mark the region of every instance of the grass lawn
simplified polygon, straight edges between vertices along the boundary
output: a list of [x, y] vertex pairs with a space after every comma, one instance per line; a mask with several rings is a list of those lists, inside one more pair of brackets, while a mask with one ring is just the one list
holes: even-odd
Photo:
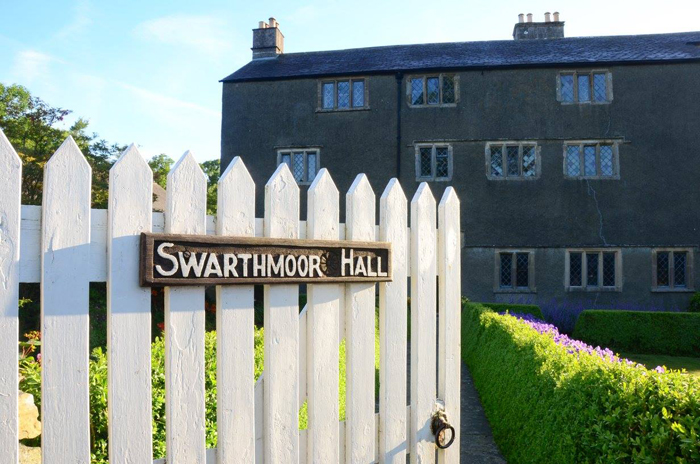
[[621, 356], [642, 364], [649, 369], [653, 369], [658, 366], [664, 366], [670, 369], [678, 370], [682, 369], [686, 369], [690, 375], [700, 376], [700, 358], [694, 357], [682, 357], [662, 355], [644, 354], [621, 353]]

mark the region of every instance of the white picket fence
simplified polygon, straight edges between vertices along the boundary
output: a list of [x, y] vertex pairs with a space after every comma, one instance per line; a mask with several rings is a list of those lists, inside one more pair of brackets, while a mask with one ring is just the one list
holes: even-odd
[[[151, 463], [152, 451], [150, 289], [138, 286], [139, 238], [141, 232], [388, 241], [393, 245], [393, 282], [379, 283], [380, 385], [379, 414], [375, 414], [375, 283], [308, 285], [308, 306], [298, 314], [298, 285], [267, 285], [264, 292], [265, 372], [255, 385], [253, 381], [253, 288], [249, 285], [217, 287], [217, 450], [205, 450], [204, 353], [204, 287], [165, 288], [166, 449], [168, 463], [405, 463], [407, 453], [412, 463], [435, 463], [436, 451], [429, 423], [437, 407], [443, 406], [458, 435], [454, 445], [437, 453], [438, 463], [459, 463], [460, 397], [460, 245], [459, 202], [452, 187], [446, 190], [438, 208], [427, 184], [421, 184], [411, 202], [411, 228], [408, 224], [407, 200], [396, 178], [391, 180], [381, 197], [378, 228], [376, 224], [375, 195], [365, 175], [358, 175], [346, 197], [346, 224], [339, 223], [339, 193], [326, 169], [320, 171], [308, 192], [308, 221], [299, 221], [299, 189], [286, 165], [281, 165], [265, 186], [265, 219], [255, 219], [255, 186], [241, 159], [237, 157], [222, 175], [218, 187], [218, 217], [206, 217], [206, 177], [189, 151], [176, 163], [168, 177], [166, 214], [152, 212], [152, 171], [133, 145], [127, 149], [110, 170], [109, 210], [90, 210], [91, 168], [72, 139], [68, 138], [45, 166], [42, 207], [21, 205], [21, 161], [4, 135], [0, 135], [0, 464], [18, 463], [18, 283], [41, 282], [42, 379], [42, 456], [44, 464], [90, 462], [88, 358], [88, 286], [90, 281], [107, 281], [108, 297], [109, 456], [112, 463]], [[345, 422], [338, 422], [339, 341], [346, 339], [347, 386]], [[407, 402], [407, 303], [409, 275], [411, 288], [410, 406]], [[298, 430], [299, 406], [308, 399], [308, 430]]]

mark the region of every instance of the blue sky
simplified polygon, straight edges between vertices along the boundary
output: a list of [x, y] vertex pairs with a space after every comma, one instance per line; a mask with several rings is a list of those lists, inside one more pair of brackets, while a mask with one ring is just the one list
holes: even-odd
[[411, 43], [511, 39], [512, 27], [519, 13], [533, 13], [535, 21], [543, 19], [544, 11], [560, 11], [567, 36], [608, 35], [673, 32], [699, 30], [700, 1], [692, 0], [657, 2], [647, 1], [511, 1], [364, 1], [218, 1], [92, 1], [84, 0], [20, 1], [0, 0], [3, 19], [0, 25], [0, 83], [19, 83], [52, 105], [67, 108], [90, 120], [90, 128], [109, 141], [124, 144], [135, 142], [147, 158], [162, 152], [176, 159], [189, 148], [200, 161], [219, 158], [221, 85], [218, 81], [249, 61], [253, 26], [271, 16], [276, 17], [285, 36], [285, 52], [294, 52]]

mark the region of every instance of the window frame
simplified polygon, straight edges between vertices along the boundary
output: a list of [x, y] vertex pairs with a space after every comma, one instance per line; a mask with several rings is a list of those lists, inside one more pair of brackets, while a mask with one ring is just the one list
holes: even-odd
[[[357, 111], [370, 110], [369, 101], [368, 78], [364, 76], [358, 76], [356, 77], [339, 78], [329, 79], [319, 79], [317, 85], [317, 107], [316, 112], [334, 112]], [[338, 94], [338, 82], [344, 82], [346, 81], [350, 82], [350, 89], [349, 102], [350, 106], [347, 108], [337, 108]], [[354, 83], [358, 81], [363, 81], [364, 87], [364, 105], [360, 107], [353, 107], [354, 91], [353, 93]], [[333, 108], [323, 108], [323, 90], [324, 84], [328, 84], [332, 83], [334, 87], [334, 97]]]
[[[314, 177], [315, 178], [318, 173], [321, 169], [321, 164], [320, 160], [321, 156], [321, 151], [320, 147], [286, 147], [277, 149], [277, 162], [276, 166], [279, 167], [282, 163], [282, 155], [288, 153], [292, 155], [290, 159], [293, 164], [293, 153], [303, 152], [304, 156], [304, 181], [297, 181], [297, 185], [310, 185], [315, 179], [308, 179], [308, 154], [311, 152], [315, 152], [316, 156], [316, 171]], [[294, 176], [293, 167], [290, 165], [290, 170], [292, 173], [293, 178]]]
[[[485, 158], [486, 176], [488, 180], [501, 181], [530, 181], [539, 179], [541, 174], [541, 147], [537, 141], [500, 141], [496, 142], [487, 142], [485, 146]], [[523, 150], [525, 146], [534, 146], [535, 150], [535, 175], [530, 177], [522, 175], [523, 169]], [[516, 176], [507, 176], [507, 146], [518, 146], [518, 164], [519, 174]], [[502, 147], [502, 155], [501, 165], [503, 169], [504, 175], [500, 176], [494, 176], [491, 172], [491, 147]]]
[[[456, 107], [460, 99], [459, 96], [459, 75], [456, 73], [432, 73], [424, 74], [408, 75], [406, 79], [406, 99], [407, 103], [410, 108], [425, 108], [448, 107]], [[439, 78], [439, 95], [437, 104], [427, 104], [427, 82], [428, 78], [435, 78], [435, 77]], [[443, 76], [448, 75], [453, 77], [454, 89], [454, 103], [443, 103]], [[423, 79], [423, 88], [424, 104], [412, 104], [412, 80], [419, 78]]]
[[[535, 250], [530, 248], [516, 248], [500, 249], [494, 249], [494, 280], [493, 293], [537, 293], [535, 277]], [[517, 258], [517, 254], [528, 254], [528, 287], [517, 287], [516, 280]], [[512, 283], [511, 287], [505, 287], [501, 286], [501, 254], [511, 254], [512, 258], [511, 267]]]
[[[622, 249], [618, 248], [573, 248], [565, 250], [565, 267], [564, 284], [566, 292], [621, 292], [623, 287]], [[615, 286], [604, 286], [603, 267], [603, 253], [615, 253]], [[570, 283], [570, 266], [571, 262], [570, 258], [572, 253], [582, 253], [581, 274], [581, 286], [572, 286]], [[594, 286], [588, 286], [587, 281], [588, 277], [587, 272], [587, 254], [598, 254], [598, 268], [597, 279], [600, 285]]]
[[[652, 281], [651, 291], [661, 293], [676, 293], [695, 292], [694, 277], [694, 248], [665, 247], [652, 249], [651, 255]], [[686, 253], [686, 287], [676, 287], [674, 282], [675, 274], [674, 270], [675, 266], [673, 256], [673, 252], [682, 252]], [[657, 256], [659, 252], [667, 252], [670, 254], [669, 265], [669, 286], [659, 286], [658, 281]]]
[[[447, 182], [452, 180], [453, 172], [453, 148], [451, 144], [447, 143], [436, 142], [434, 143], [418, 143], [414, 145], [415, 154], [416, 181], [421, 182], [425, 181], [438, 182]], [[437, 147], [446, 147], [448, 150], [448, 177], [436, 177], [437, 168], [436, 151]], [[431, 148], [431, 176], [421, 176], [421, 169], [420, 148]]]
[[[558, 72], [556, 78], [556, 93], [557, 101], [564, 105], [577, 105], [581, 104], [604, 105], [612, 103], [613, 99], [612, 73], [607, 69], [593, 69], [589, 70], [566, 70]], [[593, 74], [604, 74], [606, 79], [606, 101], [594, 101], [594, 81]], [[574, 91], [573, 101], [564, 101], [562, 95], [561, 76], [568, 75], [573, 76], [573, 93]], [[578, 91], [579, 93], [578, 78], [579, 75], [587, 75], [589, 79], [589, 90], [590, 100], [582, 102], [578, 100]]]
[[[619, 146], [621, 142], [618, 140], [565, 140], [562, 145], [563, 163], [563, 173], [565, 178], [576, 180], [583, 179], [606, 180], [620, 180]], [[567, 157], [567, 148], [570, 146], [579, 146], [579, 157], [581, 174], [574, 176], [568, 174]], [[613, 175], [605, 175], [599, 174], [602, 172], [600, 162], [600, 146], [611, 146], [613, 159], [612, 163], [613, 171]], [[596, 145], [596, 175], [590, 176], [585, 175], [585, 159], [584, 146]]]

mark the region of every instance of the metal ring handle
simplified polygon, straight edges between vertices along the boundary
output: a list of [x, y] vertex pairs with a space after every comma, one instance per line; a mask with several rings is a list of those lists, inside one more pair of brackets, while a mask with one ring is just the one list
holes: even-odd
[[[454, 427], [448, 423], [444, 422], [437, 428], [435, 433], [436, 441], [436, 446], [441, 449], [445, 449], [452, 445], [455, 439], [456, 435]], [[444, 446], [439, 438], [441, 433], [448, 429], [451, 431], [451, 438]]]

